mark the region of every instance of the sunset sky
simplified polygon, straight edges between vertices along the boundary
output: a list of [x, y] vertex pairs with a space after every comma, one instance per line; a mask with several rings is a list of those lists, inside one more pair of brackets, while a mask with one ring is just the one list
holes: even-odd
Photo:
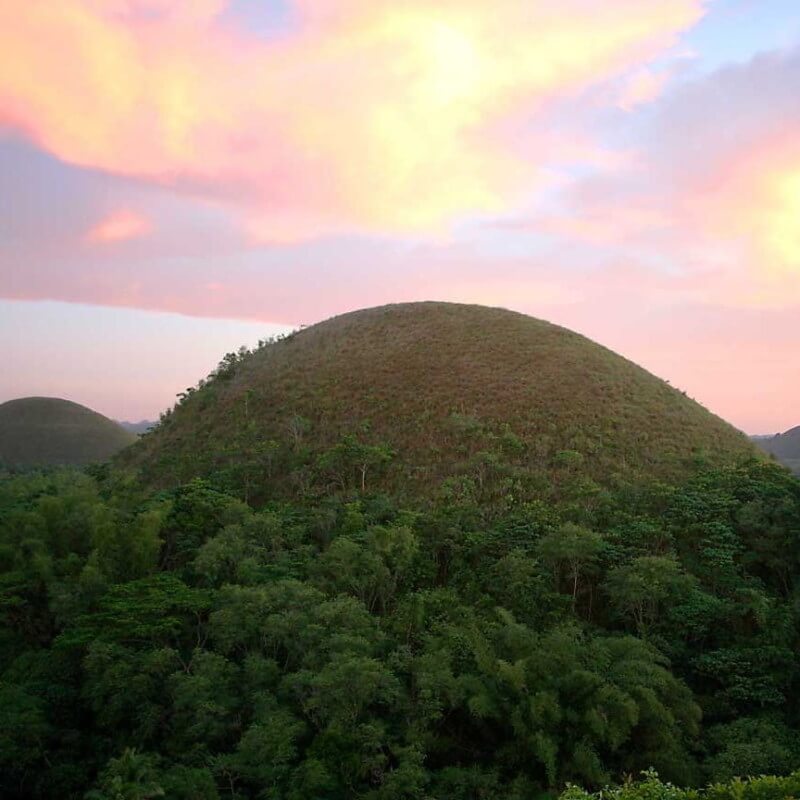
[[225, 352], [281, 331], [361, 307], [421, 298], [506, 306], [570, 327], [636, 361], [749, 433], [775, 432], [800, 424], [800, 2], [793, 0], [204, 0], [0, 0], [0, 401], [33, 394], [67, 397], [119, 419], [155, 418], [185, 388], [209, 372]]

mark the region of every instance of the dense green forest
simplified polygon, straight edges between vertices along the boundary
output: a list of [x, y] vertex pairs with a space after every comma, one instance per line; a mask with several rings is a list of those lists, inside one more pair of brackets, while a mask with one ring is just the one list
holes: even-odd
[[[545, 501], [449, 490], [412, 509], [358, 479], [364, 452], [350, 439], [320, 456], [316, 470], [353, 476], [334, 491], [298, 490], [294, 499], [244, 503], [253, 476], [239, 471], [154, 492], [128, 474], [107, 467], [4, 475], [0, 485], [0, 792], [4, 798], [199, 798], [514, 800], [564, 792], [573, 800], [585, 797], [568, 783], [593, 791], [652, 767], [667, 782], [691, 788], [744, 775], [787, 774], [800, 765], [800, 483], [781, 467], [755, 459], [728, 467], [699, 467], [676, 485], [650, 481], [581, 493], [564, 481], [559, 495]], [[707, 797], [787, 797], [798, 791], [796, 779], [733, 786]], [[621, 790], [620, 798], [697, 797], [659, 786], [652, 777]]]

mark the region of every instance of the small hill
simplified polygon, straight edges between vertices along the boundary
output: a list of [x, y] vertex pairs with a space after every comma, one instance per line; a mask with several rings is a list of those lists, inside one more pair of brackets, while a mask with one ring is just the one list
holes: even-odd
[[784, 464], [800, 476], [800, 425], [783, 433], [770, 437], [760, 437], [753, 439], [758, 446]]
[[724, 463], [756, 453], [748, 438], [680, 392], [624, 358], [572, 331], [522, 314], [496, 308], [431, 302], [391, 305], [340, 315], [238, 357], [230, 354], [210, 380], [191, 393], [122, 459], [123, 464], [139, 466], [148, 481], [164, 485], [248, 463], [254, 480], [274, 487], [305, 485], [327, 475], [332, 489], [354, 478], [337, 474], [331, 464], [348, 453], [358, 462], [360, 446], [385, 444], [395, 452], [390, 466], [377, 467], [379, 452], [367, 452], [371, 476], [358, 482], [417, 496], [439, 491], [443, 485], [480, 485], [505, 468], [505, 492], [537, 492], [576, 472], [602, 485], [620, 476], [669, 477], [685, 473], [698, 457]]
[[134, 441], [136, 437], [108, 418], [74, 402], [55, 398], [32, 397], [13, 400], [0, 404], [0, 465], [20, 467], [62, 465], [80, 465], [107, 460]]
[[125, 430], [138, 435], [142, 435], [155, 426], [157, 423], [150, 420], [142, 420], [138, 422], [124, 421], [119, 421], [118, 419], [117, 423]]

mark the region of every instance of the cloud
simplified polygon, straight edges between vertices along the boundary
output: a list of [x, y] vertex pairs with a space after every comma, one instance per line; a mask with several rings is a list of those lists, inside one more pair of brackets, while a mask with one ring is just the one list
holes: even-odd
[[[797, 370], [790, 369], [800, 348], [800, 300], [789, 296], [785, 308], [764, 312], [713, 300], [708, 291], [720, 278], [697, 269], [681, 274], [660, 274], [632, 258], [588, 266], [580, 250], [543, 253], [537, 257], [500, 258], [492, 254], [478, 255], [473, 245], [404, 248], [384, 243], [339, 242], [334, 250], [318, 244], [231, 256], [223, 260], [212, 257], [181, 260], [109, 260], [98, 257], [71, 262], [33, 264], [7, 284], [6, 296], [26, 299], [57, 298], [123, 308], [154, 309], [207, 318], [248, 320], [290, 325], [310, 324], [340, 312], [390, 302], [435, 299], [505, 306], [561, 324], [588, 336], [644, 366], [750, 432], [770, 432], [796, 424]], [[214, 366], [210, 356], [208, 366], [195, 379]], [[194, 345], [185, 343], [193, 359]]]
[[774, 283], [786, 277], [800, 278], [800, 121], [792, 132], [778, 131], [733, 157], [699, 186], [692, 202], [693, 221], [699, 229], [724, 240], [741, 240], [745, 255], [767, 282]]
[[771, 296], [780, 303], [790, 287], [800, 292], [800, 109], [795, 88], [800, 84], [800, 48], [760, 55], [749, 62], [727, 68], [689, 86], [663, 104], [650, 144], [649, 163], [662, 165], [653, 178], [674, 189], [661, 192], [684, 235], [730, 248], [730, 262], [763, 288], [752, 295], [755, 302]]
[[617, 101], [618, 106], [626, 111], [630, 111], [640, 105], [651, 102], [661, 95], [669, 78], [669, 73], [665, 71], [658, 72], [645, 68], [633, 74], [625, 81]]
[[118, 242], [139, 238], [147, 234], [151, 229], [151, 223], [143, 217], [128, 210], [121, 210], [113, 213], [92, 227], [84, 236], [85, 241], [92, 244]]
[[[179, 3], [168, 0], [0, 0], [0, 124], [15, 137], [0, 141], [0, 295], [20, 300], [53, 299], [209, 317], [303, 324], [358, 307], [414, 299], [446, 299], [508, 306], [570, 326], [629, 356], [752, 431], [789, 427], [798, 386], [795, 371], [800, 311], [800, 103], [800, 50], [771, 53], [708, 75], [678, 65], [671, 45], [704, 11], [702, 0], [536, 0], [441, 0], [434, 4], [420, 0], [297, 0], [281, 28], [252, 36], [222, 0]], [[741, 384], [742, 362], [756, 378]]]
[[619, 0], [601, 5], [590, 0], [543, 0], [534, 4], [513, 0], [443, 0], [435, 5], [419, 0], [398, 3], [388, 0], [295, 0], [296, 26], [280, 38], [266, 40], [221, 22], [226, 2], [169, 3], [164, 0], [28, 0], [0, 0], [0, 120], [66, 162], [174, 187], [240, 206], [246, 229], [256, 239], [285, 241], [334, 232], [365, 230], [396, 232], [441, 230], [463, 214], [500, 212], [535, 179], [537, 167], [493, 139], [493, 129], [509, 115], [536, 116], [553, 97], [571, 93], [639, 67], [669, 46], [704, 14], [704, 0]]
[[670, 90], [655, 103], [649, 114], [627, 129], [625, 142], [631, 153], [618, 169], [597, 169], [562, 182], [544, 206], [512, 221], [516, 229], [548, 235], [566, 245], [584, 245], [587, 259], [627, 259], [653, 271], [702, 276], [706, 300], [746, 307], [776, 308], [794, 304], [800, 296], [800, 108], [795, 91], [800, 82], [800, 49], [761, 56]]

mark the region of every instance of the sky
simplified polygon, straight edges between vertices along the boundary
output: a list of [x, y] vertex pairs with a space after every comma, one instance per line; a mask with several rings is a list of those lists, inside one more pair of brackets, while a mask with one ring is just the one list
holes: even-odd
[[0, 401], [27, 395], [63, 396], [119, 419], [153, 419], [234, 348], [338, 313], [391, 302], [431, 299], [503, 306], [565, 325], [634, 360], [749, 433], [773, 433], [800, 424], [800, 3], [793, 0], [351, 0], [0, 0]]

